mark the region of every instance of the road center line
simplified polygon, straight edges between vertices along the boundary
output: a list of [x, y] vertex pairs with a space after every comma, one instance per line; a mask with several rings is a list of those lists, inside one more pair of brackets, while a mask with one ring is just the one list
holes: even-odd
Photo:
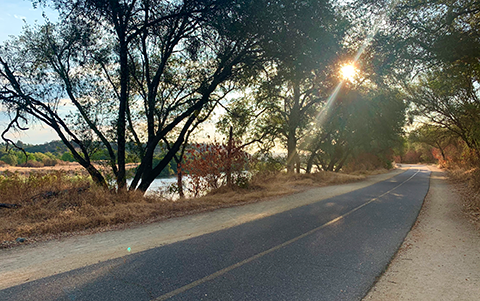
[[390, 190], [377, 197], [373, 198], [361, 205], [338, 217], [326, 223], [303, 234], [278, 245], [239, 262], [218, 271], [188, 284], [154, 299], [151, 301], [161, 301], [166, 300], [174, 296], [184, 292], [199, 285], [214, 279], [230, 271], [246, 264], [284, 247], [289, 245], [305, 237], [330, 225], [331, 225], [358, 210], [373, 202], [390, 193], [404, 184], [410, 180], [420, 172], [420, 168], [411, 176], [406, 180]]

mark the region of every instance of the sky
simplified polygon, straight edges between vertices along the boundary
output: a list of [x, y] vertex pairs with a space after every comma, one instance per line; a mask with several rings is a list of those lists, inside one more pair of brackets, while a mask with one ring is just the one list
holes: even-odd
[[[43, 11], [50, 21], [55, 21], [57, 17], [56, 11], [48, 8], [41, 7], [34, 9], [30, 0], [0, 0], [0, 44], [2, 44], [11, 36], [19, 35], [22, 31], [22, 27], [26, 24], [33, 25], [36, 23], [40, 24], [44, 24]], [[40, 144], [54, 140], [60, 140], [55, 132], [47, 127], [37, 123], [29, 125], [29, 130], [15, 133], [10, 133], [6, 136], [14, 141], [20, 140], [25, 143], [32, 144]], [[215, 133], [213, 122], [207, 122], [201, 126], [203, 131], [197, 135], [199, 141], [214, 139]], [[0, 133], [4, 131], [8, 123], [8, 117], [2, 112], [0, 107]], [[217, 138], [221, 140], [222, 137]]]
[[[33, 26], [36, 22], [40, 24], [44, 24], [44, 18], [41, 16], [44, 11], [46, 15], [52, 22], [56, 19], [56, 12], [48, 8], [40, 8], [34, 9], [31, 1], [19, 0], [0, 0], [0, 45], [10, 37], [20, 34], [25, 23]], [[20, 140], [25, 143], [38, 144], [54, 140], [59, 140], [58, 136], [52, 131], [40, 125], [31, 125], [29, 130], [25, 133], [11, 134], [7, 136], [15, 141]], [[0, 131], [3, 132], [7, 123], [7, 118], [4, 113], [0, 113]]]

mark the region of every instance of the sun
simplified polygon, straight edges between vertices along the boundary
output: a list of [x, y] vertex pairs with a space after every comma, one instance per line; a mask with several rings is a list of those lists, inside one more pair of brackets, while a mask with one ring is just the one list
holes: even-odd
[[347, 80], [351, 82], [353, 81], [356, 76], [358, 71], [356, 67], [352, 64], [345, 64], [347, 65], [343, 65], [340, 70], [341, 78], [342, 76], [343, 80]]

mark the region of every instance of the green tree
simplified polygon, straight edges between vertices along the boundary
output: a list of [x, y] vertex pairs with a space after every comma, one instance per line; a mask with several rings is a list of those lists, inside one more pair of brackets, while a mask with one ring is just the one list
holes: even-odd
[[1, 161], [3, 161], [8, 164], [12, 166], [16, 166], [18, 163], [17, 158], [14, 154], [8, 153], [4, 155], [0, 158]]
[[[73, 156], [89, 173], [98, 185], [108, 186], [104, 176], [92, 163], [92, 154], [101, 146], [108, 151], [108, 161], [119, 188], [126, 187], [125, 169], [127, 140], [134, 141], [141, 163], [129, 188], [145, 191], [151, 183], [167, 166], [181, 146], [188, 131], [202, 113], [210, 108], [230, 90], [226, 87], [234, 82], [251, 78], [264, 59], [261, 45], [268, 45], [268, 33], [274, 32], [272, 13], [285, 4], [281, 2], [253, 1], [164, 1], [156, 0], [134, 1], [52, 0], [59, 13], [59, 22], [27, 29], [23, 35], [4, 45], [0, 50], [0, 78], [2, 82], [0, 101], [14, 114], [7, 130], [14, 128], [22, 129], [24, 124], [31, 118], [41, 122], [54, 129]], [[153, 158], [160, 141], [169, 138], [171, 148], [157, 165], [153, 166]], [[67, 101], [72, 113], [67, 117], [61, 114], [60, 104]]]
[[[293, 172], [295, 163], [299, 172], [299, 159], [297, 151], [297, 143], [302, 134], [303, 129], [308, 125], [321, 103], [325, 102], [332, 91], [337, 81], [334, 74], [336, 69], [335, 64], [342, 47], [342, 43], [348, 24], [341, 16], [330, 1], [292, 1], [277, 12], [278, 29], [274, 39], [267, 49], [274, 59], [264, 75], [265, 80], [261, 85], [257, 97], [258, 101], [264, 103], [267, 110], [266, 115], [270, 120], [270, 125], [276, 128], [276, 132], [280, 134], [287, 150], [287, 172]], [[300, 19], [295, 17], [301, 15]]]
[[403, 127], [405, 123], [405, 105], [403, 101], [403, 94], [396, 90], [372, 90], [344, 89], [340, 94], [328, 112], [324, 123], [317, 126], [309, 137], [303, 141], [302, 148], [309, 153], [306, 170], [309, 174], [314, 164], [320, 169], [328, 171], [339, 171], [350, 158], [366, 153], [375, 154], [387, 166], [390, 160], [388, 156], [396, 145], [402, 142]]
[[[421, 1], [409, 0], [400, 0], [391, 10], [388, 19], [375, 38], [369, 53], [370, 60], [376, 65], [375, 72], [383, 75], [388, 74], [394, 77], [397, 85], [401, 84], [409, 95], [413, 108], [412, 113], [436, 127], [448, 130], [452, 134], [462, 139], [479, 160], [479, 116], [480, 104], [479, 100], [480, 52], [480, 2], [473, 0], [460, 1], [432, 0]], [[449, 135], [444, 135], [444, 130], [436, 130], [428, 132], [429, 136], [434, 133], [440, 135], [435, 140], [428, 136], [428, 141], [448, 139]], [[386, 6], [384, 1], [373, 1], [367, 0], [361, 2], [370, 7]]]
[[[447, 69], [435, 70], [422, 77], [419, 83], [409, 88], [411, 102], [415, 105], [416, 113], [426, 118], [434, 125], [441, 128], [446, 129], [451, 133], [462, 139], [466, 144], [476, 155], [478, 160], [480, 160], [480, 96], [478, 82], [471, 67], [455, 66]], [[437, 138], [448, 137], [441, 131], [435, 131], [440, 136]]]
[[67, 152], [66, 152], [59, 158], [63, 161], [70, 162], [74, 162], [75, 160], [72, 154], [73, 153]]

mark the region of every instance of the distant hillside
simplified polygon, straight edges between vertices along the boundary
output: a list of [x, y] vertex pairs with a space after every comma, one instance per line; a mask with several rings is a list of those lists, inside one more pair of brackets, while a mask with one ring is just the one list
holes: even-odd
[[44, 153], [50, 152], [51, 153], [58, 153], [62, 154], [68, 151], [68, 148], [59, 140], [55, 141], [53, 141], [42, 144], [36, 145], [23, 144], [23, 148], [28, 152], [33, 153], [37, 152]]

